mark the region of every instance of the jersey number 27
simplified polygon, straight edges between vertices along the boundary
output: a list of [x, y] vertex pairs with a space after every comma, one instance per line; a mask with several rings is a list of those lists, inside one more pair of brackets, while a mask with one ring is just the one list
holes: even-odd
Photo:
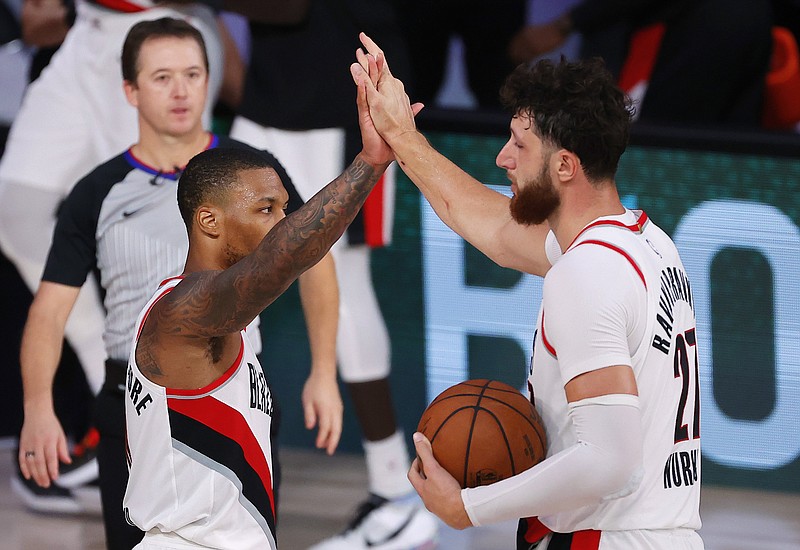
[[[677, 411], [674, 436], [674, 442], [676, 443], [688, 440], [690, 436], [688, 423], [685, 417], [690, 385], [694, 385], [694, 396], [691, 439], [700, 439], [700, 413], [699, 370], [695, 328], [691, 328], [684, 333], [677, 335], [675, 344], [674, 361], [674, 378], [681, 378], [681, 393]], [[691, 367], [690, 362], [694, 362], [694, 368]]]

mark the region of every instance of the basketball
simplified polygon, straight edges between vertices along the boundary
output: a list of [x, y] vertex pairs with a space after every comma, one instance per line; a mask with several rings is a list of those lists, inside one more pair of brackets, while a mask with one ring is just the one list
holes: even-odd
[[543, 422], [532, 404], [519, 390], [496, 380], [476, 379], [459, 383], [447, 389], [435, 398], [422, 415], [417, 429], [431, 441], [434, 458], [465, 488], [491, 484], [519, 473], [533, 466], [544, 459], [546, 451], [546, 436]]

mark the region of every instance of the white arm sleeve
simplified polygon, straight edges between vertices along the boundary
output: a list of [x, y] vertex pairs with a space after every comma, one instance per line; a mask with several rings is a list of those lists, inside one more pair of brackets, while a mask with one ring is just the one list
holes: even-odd
[[607, 499], [619, 498], [635, 491], [642, 479], [642, 454], [643, 438], [638, 396], [623, 394], [612, 394], [578, 401], [569, 405], [569, 414], [574, 424], [578, 440], [576, 444], [548, 458], [532, 468], [512, 477], [488, 486], [464, 489], [461, 494], [467, 513], [474, 526], [478, 526], [517, 518], [544, 515], [575, 509]]

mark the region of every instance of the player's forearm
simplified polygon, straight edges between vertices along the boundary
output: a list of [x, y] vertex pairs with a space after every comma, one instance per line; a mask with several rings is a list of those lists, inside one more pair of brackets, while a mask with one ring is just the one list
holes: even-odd
[[[291, 285], [302, 273], [321, 260], [353, 220], [388, 164], [372, 165], [360, 153], [353, 162], [341, 175], [324, 187], [300, 208], [276, 225], [264, 238], [254, 251], [231, 267], [219, 273], [204, 272], [192, 276], [198, 278], [189, 295], [183, 296], [178, 286], [173, 294], [172, 305], [162, 315], [178, 317], [191, 334], [210, 336], [229, 334], [242, 329]], [[204, 304], [203, 311], [196, 310], [199, 303]]]
[[483, 525], [521, 517], [545, 516], [568, 510], [573, 510], [605, 500], [623, 497], [635, 490], [641, 480], [641, 468], [643, 437], [637, 396], [619, 394], [584, 400], [573, 405], [570, 414], [574, 424], [578, 442], [526, 471], [492, 485], [462, 490], [462, 497], [467, 513], [474, 526]]
[[270, 231], [254, 252], [226, 272], [245, 271], [252, 288], [252, 295], [265, 307], [303, 272], [321, 260], [353, 220], [388, 165], [373, 166], [360, 153], [341, 175], [324, 187], [302, 206]]
[[[425, 196], [440, 219], [463, 238], [501, 266], [537, 273], [542, 270], [531, 271], [525, 269], [530, 262], [527, 258], [518, 258], [521, 254], [513, 245], [509, 245], [508, 230], [512, 231], [514, 235], [523, 230], [511, 221], [508, 198], [479, 182], [433, 148], [420, 132], [407, 132], [392, 138], [390, 144], [400, 167]], [[530, 237], [525, 237], [524, 255], [532, 255], [537, 249], [537, 244], [541, 241], [541, 252], [538, 256], [544, 257], [544, 237], [546, 229]]]
[[334, 261], [332, 256], [329, 252], [321, 261], [301, 275], [299, 279], [300, 298], [305, 318], [312, 361], [310, 374], [315, 375], [336, 377], [336, 335], [338, 327], [339, 309], [339, 294]]
[[59, 2], [39, 2], [27, 1], [23, 3], [21, 15], [21, 28], [23, 40], [26, 44], [40, 48], [57, 46], [63, 41], [71, 25], [67, 20], [68, 14], [67, 8]]
[[463, 211], [471, 206], [472, 200], [471, 194], [483, 186], [432, 147], [424, 136], [416, 131], [399, 134], [391, 139], [390, 144], [400, 167], [424, 195], [441, 219], [449, 226], [463, 236], [468, 230], [467, 224], [463, 224], [461, 218]]

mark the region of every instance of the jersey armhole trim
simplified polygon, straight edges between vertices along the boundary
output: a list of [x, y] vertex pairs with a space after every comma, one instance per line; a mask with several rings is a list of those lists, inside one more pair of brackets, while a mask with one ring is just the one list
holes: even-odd
[[159, 302], [161, 298], [174, 289], [174, 286], [173, 286], [166, 289], [159, 294], [152, 302], [148, 307], [139, 324], [136, 335], [135, 344], [138, 343], [143, 327], [151, 311], [155, 305]]

